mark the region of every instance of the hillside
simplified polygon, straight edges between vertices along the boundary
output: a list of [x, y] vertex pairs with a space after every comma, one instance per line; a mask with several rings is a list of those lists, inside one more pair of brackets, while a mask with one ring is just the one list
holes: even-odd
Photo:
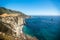
[[5, 13], [9, 14], [13, 14], [17, 13], [22, 15], [23, 16], [28, 16], [23, 13], [22, 12], [9, 9], [2, 7], [0, 7], [0, 15]]
[[[21, 37], [20, 34], [21, 32], [24, 33], [22, 32], [23, 24], [24, 24], [24, 20], [28, 16], [24, 14], [22, 12], [19, 12], [19, 11], [14, 11], [14, 10], [7, 9], [8, 8], [0, 7], [0, 34], [2, 34], [3, 37], [4, 37], [5, 40], [5, 36], [3, 35], [4, 33], [5, 35], [9, 35], [7, 37], [9, 36], [12, 37], [13, 36], [13, 37], [17, 37], [20, 38]], [[13, 40], [13, 38], [11, 40]], [[20, 25], [22, 25], [20, 26]], [[1, 36], [1, 35], [0, 35]], [[0, 38], [1, 39], [1, 38]], [[10, 39], [9, 40], [10, 40]]]

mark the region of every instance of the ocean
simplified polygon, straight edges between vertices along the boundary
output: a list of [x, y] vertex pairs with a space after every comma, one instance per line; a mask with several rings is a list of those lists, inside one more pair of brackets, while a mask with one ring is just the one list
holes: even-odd
[[25, 19], [25, 23], [26, 23], [23, 28], [23, 31], [24, 33], [29, 35], [33, 37], [34, 35], [37, 39], [38, 37], [38, 40], [60, 40], [60, 16], [31, 16], [31, 18], [29, 18]]

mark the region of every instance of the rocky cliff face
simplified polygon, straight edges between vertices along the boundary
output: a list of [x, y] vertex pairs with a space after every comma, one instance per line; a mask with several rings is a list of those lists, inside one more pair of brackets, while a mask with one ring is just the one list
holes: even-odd
[[15, 11], [14, 11], [1, 7], [0, 10], [0, 32], [9, 34], [15, 37], [19, 37], [20, 39], [20, 34], [23, 33], [22, 30], [24, 22], [24, 20], [27, 16], [21, 12]]
[[[21, 12], [16, 11], [12, 11], [12, 10], [1, 7], [0, 8], [0, 32], [3, 33], [10, 35], [14, 37], [19, 38], [19, 40], [34, 40], [32, 39], [37, 40], [35, 37], [33, 38], [25, 35], [22, 31], [22, 30], [24, 23], [24, 19], [27, 17], [29, 17]], [[12, 38], [11, 40], [13, 40]], [[14, 38], [14, 40], [15, 40], [15, 39]], [[17, 40], [17, 39], [16, 38], [16, 40]]]

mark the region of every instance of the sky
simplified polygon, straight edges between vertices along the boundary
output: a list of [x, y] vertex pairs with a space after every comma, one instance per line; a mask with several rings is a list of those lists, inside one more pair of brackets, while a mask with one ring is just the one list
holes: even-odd
[[6, 8], [18, 11], [20, 11], [27, 15], [51, 15], [55, 16], [58, 15], [56, 16], [60, 15], [60, 0], [0, 0], [0, 7], [6, 7]]

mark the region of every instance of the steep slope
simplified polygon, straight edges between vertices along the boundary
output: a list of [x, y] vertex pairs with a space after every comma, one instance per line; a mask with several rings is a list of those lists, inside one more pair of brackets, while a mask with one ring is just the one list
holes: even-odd
[[11, 35], [15, 37], [19, 37], [20, 39], [20, 33], [23, 33], [22, 30], [24, 22], [24, 18], [26, 18], [28, 16], [20, 12], [11, 10], [9, 9], [3, 8], [5, 7], [0, 7], [0, 32]]

